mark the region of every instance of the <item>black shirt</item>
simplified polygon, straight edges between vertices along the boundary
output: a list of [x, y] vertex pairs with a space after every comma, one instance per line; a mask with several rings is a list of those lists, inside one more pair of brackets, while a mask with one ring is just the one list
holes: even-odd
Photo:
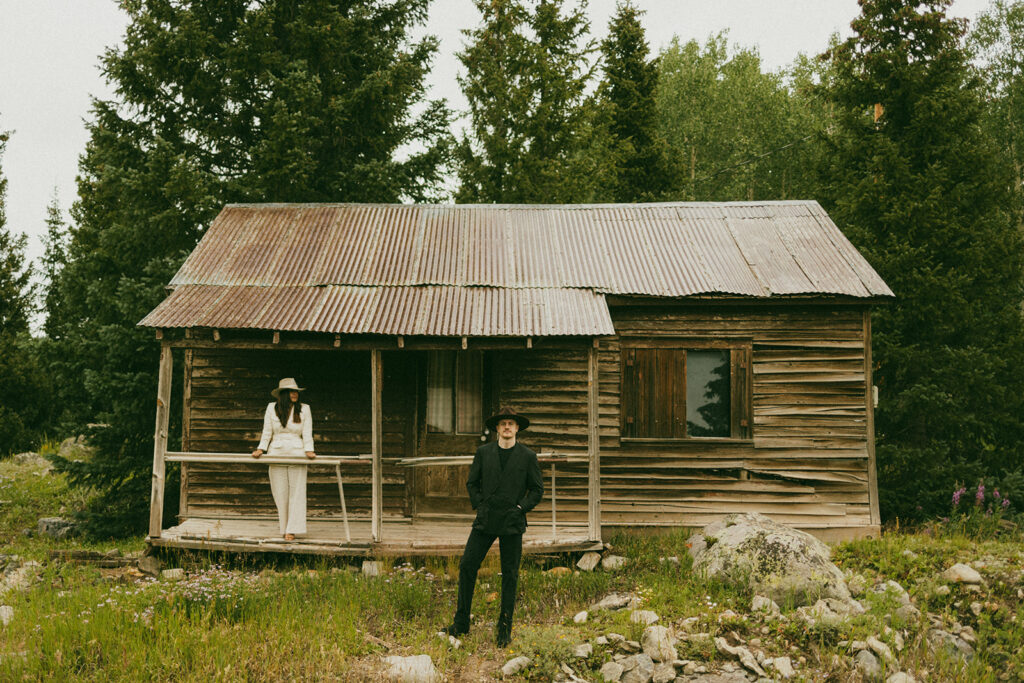
[[499, 446], [498, 451], [501, 468], [505, 469], [508, 460], [515, 447], [506, 449]]

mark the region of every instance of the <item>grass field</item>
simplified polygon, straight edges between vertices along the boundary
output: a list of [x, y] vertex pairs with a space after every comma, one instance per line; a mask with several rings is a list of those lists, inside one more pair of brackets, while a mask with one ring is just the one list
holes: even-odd
[[[868, 584], [892, 578], [907, 589], [922, 612], [922, 623], [885, 625], [894, 605], [886, 596], [864, 600], [868, 612], [839, 626], [811, 628], [794, 619], [774, 621], [750, 614], [750, 591], [706, 581], [691, 574], [683, 531], [657, 536], [618, 536], [611, 539], [615, 552], [630, 559], [624, 572], [549, 574], [551, 566], [572, 566], [569, 556], [524, 561], [513, 646], [499, 650], [492, 641], [500, 581], [496, 556], [488, 559], [477, 588], [474, 627], [457, 650], [435, 632], [450, 620], [455, 602], [457, 559], [418, 560], [415, 565], [388, 561], [381, 577], [365, 577], [356, 565], [293, 557], [186, 555], [163, 555], [165, 566], [186, 568], [186, 579], [176, 582], [145, 578], [132, 568], [107, 569], [49, 560], [50, 550], [74, 548], [136, 552], [144, 548], [143, 538], [106, 543], [22, 536], [38, 517], [68, 513], [85, 502], [83, 494], [68, 490], [62, 479], [33, 466], [0, 461], [0, 539], [6, 553], [42, 564], [31, 589], [0, 594], [0, 604], [12, 606], [15, 616], [0, 632], [0, 680], [174, 681], [373, 680], [380, 678], [382, 654], [429, 654], [440, 671], [451, 680], [491, 679], [509, 658], [526, 653], [533, 661], [520, 677], [551, 681], [563, 661], [588, 680], [601, 680], [596, 672], [614, 653], [599, 646], [587, 662], [573, 660], [572, 647], [611, 631], [639, 640], [643, 627], [629, 622], [628, 610], [594, 615], [584, 624], [574, 624], [571, 617], [611, 591], [632, 591], [668, 625], [680, 625], [686, 617], [698, 617], [697, 630], [716, 634], [734, 631], [772, 656], [792, 656], [805, 680], [854, 680], [850, 649], [840, 643], [876, 635], [893, 644], [898, 631], [907, 643], [899, 657], [901, 668], [924, 680], [1021, 680], [1024, 676], [1024, 632], [1019, 619], [1024, 558], [1019, 536], [981, 543], [959, 536], [937, 538], [924, 534], [891, 533], [880, 539], [836, 546], [833, 557], [843, 570], [862, 575]], [[955, 621], [973, 627], [978, 635], [977, 654], [969, 665], [930, 655], [925, 642], [928, 612], [950, 625]], [[976, 596], [955, 586], [949, 595], [936, 595], [937, 574], [956, 561], [980, 561], [988, 585]], [[723, 662], [706, 640], [680, 643], [679, 657], [701, 661], [711, 670]], [[667, 555], [680, 557], [680, 565], [658, 561]], [[970, 604], [982, 604], [977, 615]]]

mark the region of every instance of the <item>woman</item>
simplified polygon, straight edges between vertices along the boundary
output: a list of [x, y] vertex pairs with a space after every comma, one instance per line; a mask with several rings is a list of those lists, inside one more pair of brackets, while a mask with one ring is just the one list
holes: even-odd
[[[299, 402], [299, 393], [305, 389], [298, 387], [293, 378], [280, 379], [278, 387], [271, 392], [277, 401], [268, 404], [265, 412], [263, 432], [259, 446], [251, 455], [259, 459], [265, 452], [272, 457], [288, 457], [301, 458], [303, 454], [309, 459], [315, 458], [312, 436], [312, 420], [309, 406]], [[272, 494], [278, 511], [281, 533], [286, 541], [294, 541], [296, 534], [306, 534], [306, 489], [307, 469], [306, 465], [288, 465], [270, 464], [268, 468]]]

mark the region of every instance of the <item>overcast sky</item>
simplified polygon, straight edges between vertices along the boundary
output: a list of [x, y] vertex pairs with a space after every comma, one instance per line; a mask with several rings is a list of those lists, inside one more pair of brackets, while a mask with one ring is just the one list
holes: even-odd
[[[103, 50], [119, 43], [126, 21], [115, 0], [0, 0], [0, 129], [13, 133], [0, 164], [7, 179], [7, 226], [13, 233], [29, 233], [29, 258], [41, 255], [47, 205], [55, 191], [65, 215], [75, 198], [76, 163], [87, 141], [84, 122], [89, 116], [90, 96], [105, 98], [112, 95], [97, 66]], [[661, 49], [676, 35], [683, 41], [695, 38], [703, 42], [708, 36], [727, 29], [731, 43], [750, 47], [757, 46], [768, 68], [777, 69], [788, 65], [800, 53], [819, 54], [832, 32], [849, 35], [849, 23], [858, 13], [857, 0], [637, 0], [646, 13], [643, 20], [652, 52]], [[422, 30], [438, 36], [442, 45], [430, 80], [433, 97], [446, 97], [457, 109], [464, 105], [456, 81], [459, 65], [454, 55], [463, 45], [460, 29], [472, 27], [479, 21], [471, 0], [434, 0], [429, 24]], [[592, 34], [603, 37], [617, 0], [590, 0]], [[988, 0], [953, 0], [953, 14], [972, 19], [987, 7]]]

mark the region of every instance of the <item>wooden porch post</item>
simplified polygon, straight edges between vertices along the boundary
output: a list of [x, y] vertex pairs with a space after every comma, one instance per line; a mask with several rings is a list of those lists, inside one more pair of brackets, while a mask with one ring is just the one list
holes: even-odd
[[868, 476], [868, 486], [869, 512], [872, 525], [880, 525], [880, 513], [878, 496], [875, 451], [874, 413], [872, 363], [871, 318], [870, 309], [865, 308], [863, 315], [865, 370], [865, 392], [867, 424]]
[[382, 403], [381, 399], [382, 387], [381, 354], [379, 349], [371, 349], [371, 427], [372, 478], [371, 515], [371, 530], [373, 542], [380, 542], [382, 533]]
[[588, 351], [588, 508], [589, 540], [601, 541], [600, 494], [599, 393], [598, 339], [594, 339]]
[[168, 434], [169, 408], [172, 378], [172, 350], [165, 341], [161, 346], [160, 362], [158, 377], [158, 388], [154, 442], [154, 450], [149, 534], [150, 538], [159, 538], [161, 534], [165, 483], [165, 458]]

